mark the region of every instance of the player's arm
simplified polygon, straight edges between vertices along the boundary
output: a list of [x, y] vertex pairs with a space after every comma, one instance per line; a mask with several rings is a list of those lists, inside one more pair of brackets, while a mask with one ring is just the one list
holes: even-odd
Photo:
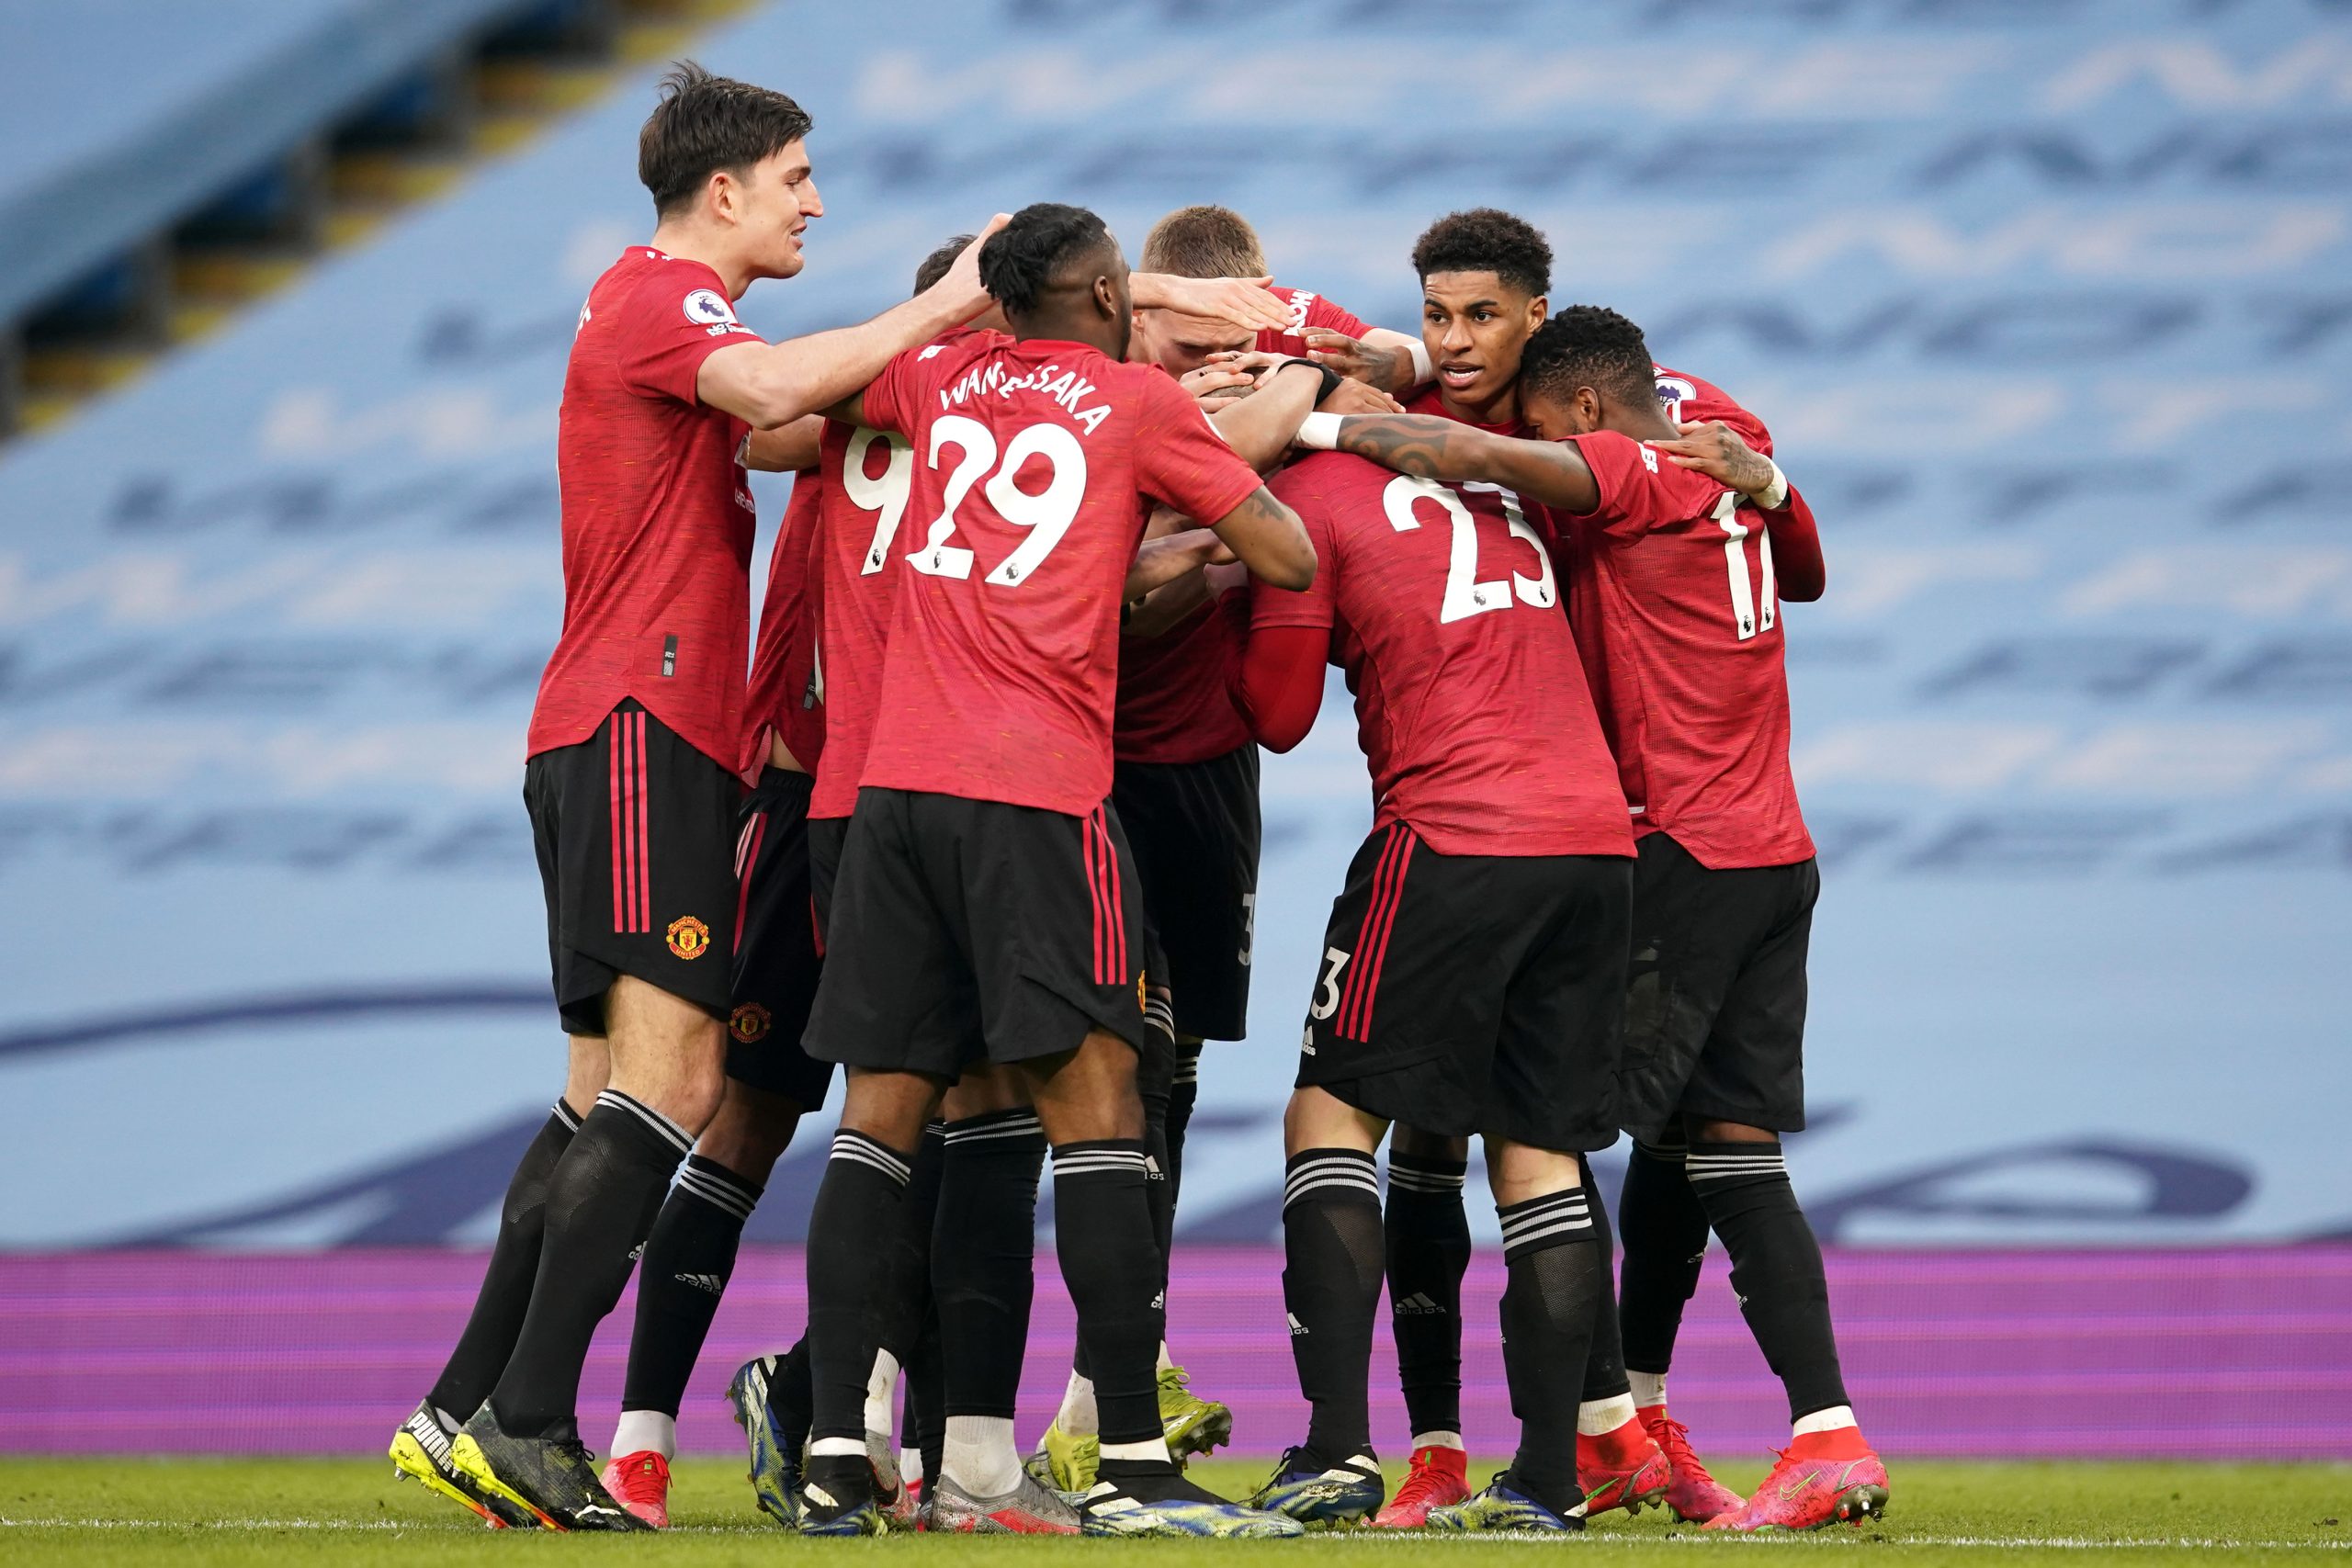
[[1600, 505], [1600, 487], [1584, 457], [1572, 444], [1519, 439], [1498, 435], [1436, 415], [1317, 416], [1306, 420], [1299, 435], [1300, 445], [1359, 455], [1411, 476], [1455, 481], [1472, 480], [1499, 483], [1521, 495], [1572, 513], [1590, 513]]
[[1253, 393], [1224, 405], [1209, 416], [1211, 423], [1244, 461], [1261, 472], [1272, 467], [1286, 453], [1302, 423], [1313, 410], [1325, 378], [1316, 365], [1293, 358], [1276, 367]]
[[1317, 572], [1317, 556], [1299, 516], [1262, 485], [1210, 526], [1254, 577], [1272, 586], [1296, 592], [1311, 586]]
[[1010, 220], [1000, 213], [933, 288], [863, 323], [774, 344], [746, 342], [721, 348], [702, 360], [695, 385], [697, 400], [743, 419], [758, 429], [771, 429], [836, 405], [870, 382], [892, 356], [978, 316], [991, 302], [978, 282], [978, 255], [986, 240]]
[[1200, 582], [1201, 570], [1207, 566], [1233, 561], [1236, 558], [1212, 529], [1190, 526], [1180, 533], [1143, 541], [1129, 569], [1123, 593], [1129, 611], [1121, 629], [1143, 637], [1159, 635], [1206, 598], [1205, 591], [1189, 592]]
[[1324, 670], [1330, 633], [1322, 626], [1274, 626], [1253, 627], [1228, 679], [1228, 693], [1256, 741], [1279, 754], [1295, 748], [1314, 727], [1325, 686]]
[[1196, 278], [1141, 272], [1129, 275], [1130, 301], [1136, 309], [1160, 309], [1227, 322], [1255, 331], [1286, 331], [1291, 323], [1287, 305], [1266, 287], [1272, 278]]
[[747, 436], [744, 448], [744, 466], [752, 470], [771, 472], [795, 472], [818, 465], [824, 419], [820, 415], [811, 414], [773, 430], [752, 430]]
[[1760, 511], [1773, 550], [1777, 586], [1781, 598], [1792, 602], [1815, 602], [1826, 593], [1826, 565], [1815, 517], [1803, 495], [1791, 486], [1782, 508]]

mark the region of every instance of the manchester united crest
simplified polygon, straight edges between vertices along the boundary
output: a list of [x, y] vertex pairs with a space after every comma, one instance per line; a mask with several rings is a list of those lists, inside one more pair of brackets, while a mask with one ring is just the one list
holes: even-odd
[[729, 1027], [733, 1038], [743, 1044], [754, 1043], [765, 1036], [771, 1026], [771, 1016], [767, 1009], [757, 1003], [747, 1003], [736, 1007], [731, 1014]]
[[667, 945], [673, 953], [682, 959], [691, 960], [699, 957], [709, 947], [710, 932], [708, 926], [699, 918], [689, 915], [681, 917], [670, 923], [666, 931]]

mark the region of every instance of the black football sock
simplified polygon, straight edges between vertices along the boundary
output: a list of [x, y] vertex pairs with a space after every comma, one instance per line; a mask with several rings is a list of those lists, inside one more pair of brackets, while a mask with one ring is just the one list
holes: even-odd
[[874, 1304], [876, 1347], [905, 1369], [932, 1303], [933, 1275], [930, 1255], [934, 1217], [940, 1201], [944, 1162], [944, 1143], [940, 1122], [928, 1125], [915, 1153], [896, 1232], [889, 1246], [887, 1271], [877, 1286]]
[[1612, 1280], [1612, 1234], [1602, 1196], [1587, 1156], [1577, 1156], [1582, 1193], [1586, 1201], [1604, 1284], [1595, 1303], [1594, 1317], [1580, 1399], [1587, 1404], [1629, 1395], [1630, 1392]]
[[1180, 1201], [1184, 1145], [1190, 1123], [1197, 1101], [1199, 1065], [1204, 1048], [1204, 1041], [1180, 1037], [1177, 1043], [1176, 1069], [1170, 1089], [1166, 1122], [1168, 1156], [1167, 1174], [1176, 1199]]
[[692, 1137], [670, 1119], [619, 1090], [603, 1091], [553, 1171], [548, 1189], [545, 1239], [530, 1303], [512, 1356], [488, 1399], [501, 1426], [509, 1435], [577, 1439], [576, 1407], [580, 1377], [595, 1328], [615, 1307], [658, 1213], [673, 1174], [692, 1147]]
[[1607, 1294], [1608, 1280], [1583, 1190], [1570, 1189], [1499, 1208], [1509, 1280], [1501, 1303], [1504, 1361], [1513, 1412], [1521, 1423], [1521, 1442], [1511, 1468], [1520, 1490], [1561, 1515], [1581, 1502], [1577, 1469], [1577, 1407], [1599, 1299]]
[[786, 1351], [770, 1359], [767, 1372], [768, 1398], [790, 1460], [797, 1467], [802, 1461], [810, 1427], [813, 1396], [808, 1343], [805, 1334]]
[[580, 1116], [560, 1099], [516, 1166], [505, 1195], [496, 1240], [472, 1312], [439, 1378], [426, 1398], [443, 1418], [462, 1424], [477, 1411], [505, 1367], [526, 1314], [543, 1243], [548, 1186], [560, 1158], [581, 1123]]
[[1283, 1219], [1285, 1258], [1283, 1284], [1294, 1357], [1302, 1393], [1311, 1406], [1306, 1448], [1315, 1460], [1335, 1465], [1369, 1449], [1369, 1362], [1382, 1278], [1383, 1234], [1375, 1161], [1371, 1154], [1343, 1147], [1303, 1150], [1286, 1161]]
[[1034, 1292], [1035, 1209], [1046, 1144], [1034, 1111], [1017, 1108], [954, 1121], [945, 1129], [942, 1191], [933, 1239], [933, 1268], [944, 1377], [944, 1411], [947, 1415], [1008, 1418], [1014, 1417]]
[[1461, 1291], [1473, 1249], [1464, 1201], [1466, 1163], [1401, 1154], [1392, 1149], [1388, 1157], [1388, 1181], [1385, 1212], [1385, 1270], [1401, 1384], [1412, 1434], [1461, 1432]]
[[860, 1132], [838, 1131], [811, 1210], [806, 1253], [812, 1405], [808, 1475], [844, 1511], [871, 1496], [872, 1474], [865, 1461], [865, 1404], [876, 1351], [875, 1296], [889, 1275], [892, 1248], [876, 1240], [893, 1236], [900, 1221], [913, 1152], [897, 1150]]
[[763, 1189], [699, 1154], [690, 1155], [663, 1202], [644, 1248], [622, 1404], [623, 1411], [654, 1411], [674, 1418], [735, 1263], [744, 1225]]
[[1105, 1446], [1160, 1441], [1156, 1368], [1165, 1319], [1158, 1303], [1159, 1256], [1152, 1240], [1144, 1144], [1137, 1139], [1070, 1142], [1053, 1148], [1058, 1259], [1088, 1353], [1100, 1419], [1100, 1441]]
[[1794, 1196], [1780, 1144], [1690, 1140], [1686, 1172], [1730, 1258], [1732, 1284], [1758, 1348], [1788, 1393], [1792, 1420], [1849, 1402], [1842, 1382], [1820, 1249]]
[[1163, 1021], [1154, 1021], [1147, 1032], [1148, 1045], [1138, 1065], [1137, 1088], [1145, 1116], [1144, 1149], [1146, 1154], [1147, 1196], [1150, 1207], [1153, 1241], [1161, 1259], [1159, 1280], [1163, 1303], [1175, 1212], [1175, 1184], [1170, 1172], [1171, 1158], [1167, 1143], [1167, 1127], [1174, 1076], [1177, 1066], [1177, 1048]]
[[1623, 1241], [1621, 1309], [1625, 1362], [1629, 1370], [1661, 1378], [1668, 1372], [1686, 1306], [1696, 1292], [1710, 1233], [1707, 1212], [1684, 1173], [1687, 1148], [1678, 1135], [1669, 1144], [1635, 1143], [1622, 1193], [1619, 1219]]

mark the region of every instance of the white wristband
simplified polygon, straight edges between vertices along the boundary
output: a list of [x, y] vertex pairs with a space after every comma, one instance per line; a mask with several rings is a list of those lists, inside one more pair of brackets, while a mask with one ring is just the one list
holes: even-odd
[[1327, 412], [1313, 412], [1306, 415], [1295, 438], [1296, 446], [1321, 450], [1336, 449], [1342, 415]]
[[1408, 350], [1414, 372], [1414, 382], [1416, 386], [1430, 381], [1434, 377], [1433, 364], [1424, 343], [1416, 338], [1410, 344]]
[[1760, 510], [1779, 510], [1785, 504], [1789, 491], [1789, 486], [1784, 474], [1771, 459], [1768, 458], [1772, 473], [1772, 483], [1764, 491], [1750, 497], [1752, 503]]

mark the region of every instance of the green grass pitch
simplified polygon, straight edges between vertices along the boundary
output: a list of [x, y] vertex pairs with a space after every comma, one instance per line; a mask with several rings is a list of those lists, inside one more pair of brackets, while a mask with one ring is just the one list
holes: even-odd
[[[485, 1531], [459, 1509], [394, 1478], [385, 1460], [0, 1460], [0, 1562], [10, 1564], [385, 1564], [385, 1568], [591, 1559], [670, 1564], [772, 1564], [781, 1558], [884, 1554], [901, 1562], [1054, 1564], [1174, 1554], [1323, 1562], [1409, 1562], [1526, 1549], [1599, 1553], [1627, 1568], [1690, 1563], [1717, 1552], [1836, 1552], [1852, 1561], [1979, 1564], [2029, 1557], [2054, 1565], [2187, 1559], [2188, 1552], [2329, 1563], [2352, 1551], [2352, 1466], [1895, 1462], [1892, 1511], [1883, 1523], [1800, 1538], [1729, 1540], [1666, 1523], [1659, 1514], [1604, 1516], [1581, 1539], [1396, 1538], [1359, 1531], [1334, 1532], [1295, 1542], [1236, 1543], [899, 1537], [869, 1542], [801, 1542], [755, 1515], [735, 1464], [721, 1457], [682, 1461], [672, 1499], [677, 1528], [665, 1537], [596, 1538]], [[1238, 1495], [1263, 1478], [1262, 1462], [1214, 1461], [1195, 1467], [1204, 1483]], [[1727, 1465], [1718, 1473], [1735, 1488], [1755, 1484], [1762, 1467]]]

